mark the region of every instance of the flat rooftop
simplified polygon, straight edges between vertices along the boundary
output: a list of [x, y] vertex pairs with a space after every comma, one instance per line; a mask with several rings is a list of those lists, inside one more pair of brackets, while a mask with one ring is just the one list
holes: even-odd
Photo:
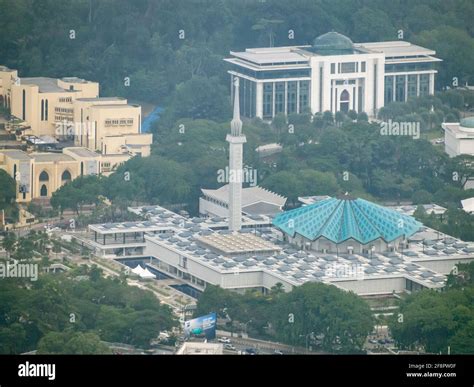
[[293, 47], [258, 48], [248, 49], [243, 52], [229, 52], [232, 56], [260, 65], [276, 63], [291, 63], [298, 62], [304, 65], [308, 63], [310, 55], [300, 52], [301, 47], [295, 46]]
[[97, 97], [95, 98], [78, 98], [75, 100], [82, 101], [89, 101], [87, 102], [102, 101], [106, 102], [109, 101], [111, 102], [116, 101], [122, 101], [126, 100], [125, 98], [121, 97]]
[[17, 160], [29, 160], [32, 158], [25, 152], [20, 150], [12, 149], [2, 149], [1, 151], [0, 149], [0, 153], [4, 154], [10, 158]]
[[[386, 57], [414, 56], [418, 55], [423, 56], [429, 56], [437, 54], [434, 50], [428, 49], [411, 43], [406, 41], [385, 41], [383, 42], [376, 42], [358, 43], [354, 43], [354, 47], [360, 47], [364, 48], [369, 51], [373, 52], [384, 53]], [[436, 58], [435, 60], [441, 61]]]
[[90, 158], [96, 158], [100, 157], [100, 154], [83, 147], [69, 147], [67, 148], [63, 148], [66, 150], [72, 153], [73, 153], [79, 157]]
[[[247, 206], [259, 202], [265, 202], [273, 204], [281, 207], [285, 204], [287, 199], [284, 197], [275, 193], [258, 186], [250, 187], [242, 188], [242, 206]], [[217, 189], [201, 189], [202, 192], [205, 197], [214, 199], [224, 203], [228, 203], [229, 197], [229, 183]]]
[[218, 252], [230, 255], [241, 254], [271, 253], [280, 251], [281, 248], [262, 238], [256, 235], [249, 233], [244, 234], [238, 233], [225, 234], [213, 233], [213, 234], [196, 238], [198, 242]]
[[[310, 45], [302, 46], [271, 47], [263, 48], [249, 48], [242, 52], [230, 52], [231, 57], [224, 60], [227, 62], [248, 67], [257, 66], [253, 69], [261, 69], [266, 66], [273, 66], [284, 65], [285, 67], [292, 66], [300, 66], [309, 67], [309, 59], [313, 56], [321, 56], [320, 54], [309, 51]], [[360, 55], [378, 53], [383, 53], [389, 63], [391, 57], [396, 63], [406, 57], [411, 57], [410, 61], [426, 61], [433, 62], [442, 60], [431, 56], [436, 54], [435, 50], [428, 49], [411, 43], [406, 41], [388, 41], [380, 42], [354, 43], [354, 52], [346, 55]]]
[[61, 81], [68, 83], [88, 83], [90, 82], [86, 80], [81, 78], [75, 77], [64, 77], [60, 79], [62, 80]]
[[36, 162], [45, 162], [64, 161], [75, 161], [73, 157], [60, 153], [31, 153], [30, 156], [35, 159]]
[[66, 92], [70, 92], [58, 86], [57, 80], [56, 78], [38, 77], [32, 77], [30, 78], [20, 78], [20, 83], [28, 85], [34, 85], [38, 86], [40, 93], [45, 93]]
[[114, 109], [133, 108], [137, 108], [141, 107], [139, 105], [125, 104], [100, 104], [96, 105], [93, 105], [92, 108], [95, 109]]
[[184, 342], [175, 354], [180, 355], [223, 355], [223, 344], [215, 343], [210, 343], [188, 342]]

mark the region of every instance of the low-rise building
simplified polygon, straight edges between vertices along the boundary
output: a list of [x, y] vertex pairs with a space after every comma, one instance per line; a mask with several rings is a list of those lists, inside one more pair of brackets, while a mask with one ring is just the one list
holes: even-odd
[[451, 157], [455, 157], [463, 154], [468, 155], [474, 155], [474, 117], [467, 117], [456, 123], [441, 123], [445, 133], [445, 152]]
[[[246, 215], [250, 216], [259, 215], [274, 215], [281, 212], [286, 202], [287, 198], [258, 186], [242, 188], [242, 212]], [[213, 216], [222, 217], [229, 217], [229, 211], [228, 205], [229, 195], [229, 186], [228, 184], [216, 189], [202, 189], [202, 196], [199, 200], [199, 213], [204, 216], [213, 217]]]

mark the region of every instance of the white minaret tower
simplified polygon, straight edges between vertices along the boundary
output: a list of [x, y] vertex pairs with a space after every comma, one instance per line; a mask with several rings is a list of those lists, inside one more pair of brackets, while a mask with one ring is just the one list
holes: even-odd
[[240, 118], [239, 93], [239, 78], [234, 76], [234, 105], [233, 118], [231, 122], [231, 133], [227, 135], [226, 139], [229, 143], [229, 231], [238, 231], [241, 229], [242, 189], [242, 184], [243, 150], [243, 145], [246, 141], [246, 137], [242, 133], [242, 122]]

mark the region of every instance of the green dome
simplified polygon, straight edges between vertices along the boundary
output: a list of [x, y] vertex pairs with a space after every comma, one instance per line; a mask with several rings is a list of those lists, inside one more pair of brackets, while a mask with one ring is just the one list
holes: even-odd
[[339, 33], [333, 31], [324, 34], [316, 38], [313, 43], [312, 51], [321, 55], [337, 55], [352, 54], [354, 51], [354, 46], [352, 41], [347, 37]]
[[460, 122], [460, 126], [467, 128], [474, 128], [474, 116], [470, 117], [467, 117], [461, 120]]

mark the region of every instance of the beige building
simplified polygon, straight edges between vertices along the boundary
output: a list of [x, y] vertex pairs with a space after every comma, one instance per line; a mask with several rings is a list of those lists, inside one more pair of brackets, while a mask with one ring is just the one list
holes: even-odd
[[139, 155], [146, 157], [150, 154], [150, 146], [152, 142], [152, 134], [141, 134], [141, 127], [142, 117], [141, 106], [129, 104], [126, 99], [118, 97], [99, 97], [99, 83], [73, 77], [68, 77], [59, 79], [42, 77], [24, 78], [19, 78], [16, 70], [12, 70], [0, 65], [0, 102], [11, 111], [12, 116], [24, 122], [26, 129], [23, 134], [28, 135], [53, 137], [58, 140], [74, 139], [74, 145], [87, 148], [105, 155], [122, 154], [130, 156]]
[[64, 153], [27, 153], [20, 150], [2, 150], [0, 153], [0, 169], [4, 170], [17, 181], [17, 201], [21, 203], [25, 203], [37, 198], [50, 198], [53, 192], [63, 185], [81, 175], [95, 174], [99, 173], [100, 161], [100, 155], [95, 159], [91, 157], [83, 157], [77, 156], [76, 152], [89, 152], [84, 148], [66, 148]]
[[99, 84], [96, 82], [92, 82], [77, 78], [65, 78], [59, 79], [40, 77], [33, 78], [17, 78], [17, 81], [11, 85], [11, 114], [16, 117], [26, 122], [30, 127], [28, 134], [32, 134], [37, 136], [46, 135], [54, 137], [58, 137], [62, 134], [56, 132], [57, 124], [65, 120], [69, 122], [73, 122], [74, 106], [75, 99], [83, 97], [97, 97], [99, 93]]
[[103, 174], [107, 176], [114, 172], [116, 167], [129, 159], [131, 155], [121, 154], [103, 155], [83, 147], [64, 148], [63, 153], [39, 152], [27, 153], [20, 150], [0, 150], [0, 167], [17, 181], [17, 202], [25, 203], [38, 198], [50, 198], [52, 193], [68, 182], [80, 176]]
[[118, 166], [135, 156], [149, 157], [153, 134], [141, 133], [142, 112], [141, 106], [130, 104], [126, 99], [118, 97], [99, 97], [99, 83], [73, 77], [57, 79], [44, 77], [19, 78], [17, 71], [0, 65], [0, 104], [10, 110], [12, 116], [22, 122], [18, 127], [24, 135], [51, 137], [59, 141], [73, 141], [74, 146], [63, 148], [63, 153], [28, 153], [18, 150], [0, 150], [0, 169], [6, 170], [18, 183], [17, 198], [18, 202], [27, 202], [36, 198], [50, 198], [53, 192], [69, 181], [81, 175], [100, 174], [108, 175], [114, 172]]
[[99, 152], [104, 155], [115, 154], [121, 154], [140, 155], [145, 157], [150, 154], [150, 146], [152, 142], [152, 134], [140, 134], [142, 115], [140, 106], [128, 104], [126, 99], [114, 97], [115, 98], [80, 98], [75, 101], [75, 105], [73, 121], [74, 141], [76, 146], [84, 146], [88, 148]]
[[17, 70], [10, 69], [5, 66], [0, 66], [0, 105], [10, 109], [11, 103], [11, 90], [12, 86], [16, 81], [18, 74]]

